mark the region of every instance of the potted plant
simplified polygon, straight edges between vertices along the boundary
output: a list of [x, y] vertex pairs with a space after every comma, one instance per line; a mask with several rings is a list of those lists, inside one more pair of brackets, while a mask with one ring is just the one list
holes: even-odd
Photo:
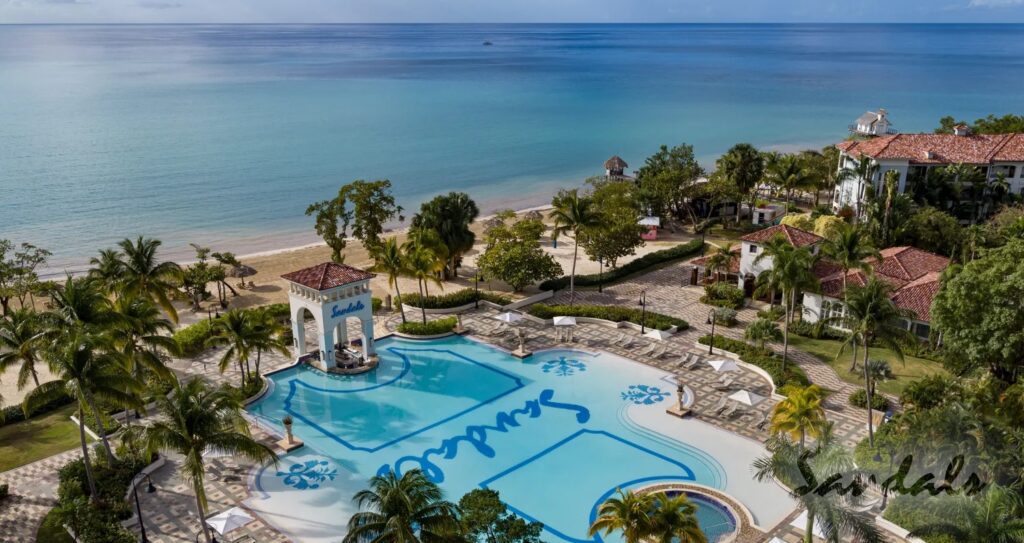
[[282, 420], [285, 428], [287, 441], [289, 444], [293, 442], [292, 427], [293, 423], [293, 419], [290, 415], [286, 415]]

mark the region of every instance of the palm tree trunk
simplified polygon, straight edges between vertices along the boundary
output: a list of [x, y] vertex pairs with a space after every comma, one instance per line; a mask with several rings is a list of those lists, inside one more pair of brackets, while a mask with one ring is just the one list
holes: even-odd
[[782, 379], [785, 379], [786, 364], [788, 355], [788, 336], [789, 322], [791, 310], [789, 305], [784, 298], [783, 302], [785, 310], [784, 331], [784, 349], [781, 367]]
[[574, 303], [574, 283], [577, 259], [579, 245], [578, 244], [578, 232], [574, 239], [574, 254], [571, 272], [570, 281], [570, 307], [573, 307]]
[[868, 365], [869, 350], [867, 340], [865, 340], [863, 360], [863, 365], [865, 380], [865, 395], [867, 407], [868, 419], [868, 434], [870, 447], [874, 447], [873, 423], [872, 418], [873, 413], [872, 406], [871, 381]]
[[112, 451], [105, 428], [98, 409], [93, 398], [87, 394], [86, 399], [92, 412], [97, 426], [97, 431], [99, 434], [110, 466], [113, 467], [117, 460]]
[[398, 281], [395, 277], [394, 284], [397, 298], [399, 302], [398, 304], [403, 324], [406, 322], [406, 316], [404, 312], [404, 304], [402, 303], [401, 296], [398, 285]]
[[424, 293], [423, 288], [424, 281], [420, 281], [419, 285], [420, 289], [421, 303], [420, 302], [421, 309], [422, 321], [425, 325], [427, 321], [426, 317], [425, 308], [425, 304], [421, 302], [424, 297]]
[[813, 532], [815, 516], [809, 508], [807, 510], [807, 519], [805, 527], [804, 543], [813, 543], [813, 539], [814, 537]]
[[37, 389], [40, 385], [40, 384], [37, 371], [35, 369], [34, 365], [34, 361], [29, 361], [30, 367], [30, 372], [36, 387]]
[[233, 296], [237, 297], [238, 295], [237, 291], [226, 281], [222, 281], [223, 286], [230, 290], [233, 295]]
[[260, 375], [260, 369], [262, 349], [261, 348], [257, 348], [257, 357], [256, 359], [255, 366], [256, 373], [257, 379]]
[[196, 496], [196, 503], [199, 519], [204, 536], [207, 543], [211, 543], [212, 541], [208, 526], [205, 521], [205, 512], [200, 495], [204, 491], [202, 488], [203, 482], [201, 479], [196, 482], [197, 487], [193, 489]]
[[78, 411], [80, 441], [83, 458], [83, 462], [88, 486], [90, 491], [90, 501], [94, 503], [98, 501], [98, 495], [89, 457], [84, 421], [84, 412], [80, 403]]

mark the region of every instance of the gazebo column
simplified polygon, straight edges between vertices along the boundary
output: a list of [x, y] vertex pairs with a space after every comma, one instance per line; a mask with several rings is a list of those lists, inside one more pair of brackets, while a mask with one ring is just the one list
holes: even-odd
[[343, 320], [335, 325], [335, 334], [336, 342], [341, 344], [344, 346], [348, 345], [347, 323]]
[[359, 318], [362, 330], [363, 339], [363, 355], [367, 358], [376, 355], [374, 344], [374, 325], [372, 317], [368, 319]]
[[299, 316], [293, 319], [292, 326], [293, 342], [296, 349], [296, 357], [306, 354], [305, 335], [305, 329], [304, 322], [302, 318], [302, 311]]

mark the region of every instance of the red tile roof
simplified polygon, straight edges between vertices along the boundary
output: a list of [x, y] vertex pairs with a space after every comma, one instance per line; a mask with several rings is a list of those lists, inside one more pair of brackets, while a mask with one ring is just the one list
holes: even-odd
[[[930, 321], [930, 307], [935, 295], [939, 291], [941, 273], [949, 264], [948, 258], [912, 247], [903, 246], [885, 249], [881, 251], [882, 260], [876, 263], [871, 259], [873, 275], [892, 286], [893, 290], [892, 298], [897, 306], [914, 312], [918, 319], [926, 322]], [[835, 272], [821, 279], [821, 293], [826, 296], [838, 299], [843, 297], [843, 275], [841, 269], [836, 268]], [[869, 278], [862, 270], [849, 270], [846, 279], [848, 285], [864, 286]]]
[[372, 278], [376, 275], [347, 265], [332, 262], [329, 262], [281, 275], [285, 280], [321, 291]]
[[907, 160], [911, 163], [924, 164], [949, 164], [953, 163], [984, 164], [1007, 161], [1024, 161], [1024, 133], [1013, 134], [983, 134], [960, 136], [949, 134], [898, 134], [857, 141], [845, 141], [837, 144], [837, 148], [856, 158], [866, 155], [877, 160]]
[[740, 238], [743, 241], [759, 244], [766, 242], [778, 235], [784, 236], [789, 243], [797, 247], [801, 247], [813, 245], [823, 240], [823, 238], [813, 233], [802, 230], [788, 225], [780, 224], [750, 233]]
[[[737, 247], [731, 251], [736, 256], [730, 262], [730, 266], [727, 273], [732, 274], [739, 274], [740, 266], [740, 248]], [[689, 262], [692, 265], [703, 268], [707, 268], [707, 262], [711, 255], [705, 256], [694, 259]]]

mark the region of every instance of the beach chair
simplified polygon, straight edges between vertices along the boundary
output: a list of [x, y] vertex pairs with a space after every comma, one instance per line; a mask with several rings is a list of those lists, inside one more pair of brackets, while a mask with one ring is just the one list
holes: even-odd
[[726, 407], [728, 399], [724, 396], [722, 396], [717, 404], [711, 409], [711, 413], [716, 414], [722, 411]]
[[657, 346], [647, 355], [650, 357], [655, 359], [659, 359], [664, 355], [666, 351], [666, 347], [662, 346]]
[[726, 419], [730, 418], [736, 411], [739, 407], [739, 403], [733, 403], [726, 409], [720, 413], [719, 417]]
[[652, 352], [656, 348], [657, 344], [652, 343], [647, 345], [643, 348], [635, 352], [636, 355], [641, 356], [645, 356]]
[[680, 354], [677, 358], [676, 363], [673, 365], [677, 368], [683, 368], [687, 363], [689, 363], [693, 353], [686, 352]]
[[713, 388], [720, 391], [729, 390], [732, 386], [735, 379], [730, 376], [725, 379], [713, 385]]
[[691, 370], [696, 370], [705, 362], [701, 356], [692, 353], [692, 360], [686, 367], [686, 369]]
[[760, 421], [754, 426], [757, 431], [763, 431], [769, 421], [770, 411], [765, 411]]
[[609, 344], [614, 345], [619, 345], [627, 338], [622, 332], [618, 332], [616, 336], [609, 339]]
[[634, 338], [626, 333], [622, 333], [622, 341], [616, 344], [623, 348], [628, 348], [632, 346], [634, 342]]

